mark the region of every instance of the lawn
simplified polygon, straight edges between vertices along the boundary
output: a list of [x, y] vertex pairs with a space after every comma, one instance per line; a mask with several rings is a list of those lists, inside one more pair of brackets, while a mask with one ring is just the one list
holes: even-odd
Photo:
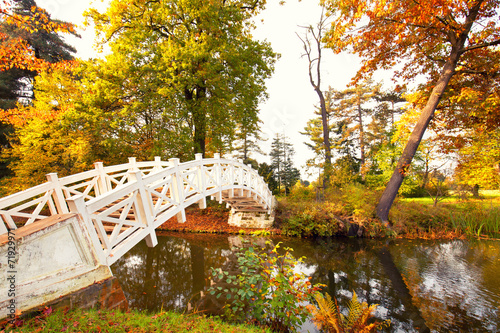
[[[440, 200], [438, 204], [455, 205], [459, 207], [465, 202], [472, 202], [470, 201], [481, 202], [486, 208], [495, 207], [500, 207], [500, 190], [479, 190], [480, 199], [474, 198], [473, 199], [472, 195], [468, 195], [465, 200], [457, 194], [450, 190], [450, 195]], [[415, 202], [426, 205], [433, 205], [435, 200], [431, 197], [420, 197], [418, 198], [403, 198], [399, 200], [410, 202]]]

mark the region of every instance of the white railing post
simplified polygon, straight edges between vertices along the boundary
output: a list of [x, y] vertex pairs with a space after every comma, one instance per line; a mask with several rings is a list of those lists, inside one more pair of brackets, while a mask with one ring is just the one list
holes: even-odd
[[155, 156], [154, 160], [155, 164], [154, 162], [154, 167], [153, 169], [154, 171], [158, 171], [162, 169], [161, 164], [161, 157], [159, 156]]
[[138, 169], [137, 166], [137, 162], [135, 157], [130, 157], [128, 158], [129, 164], [129, 168], [128, 166], [129, 171], [132, 170]]
[[71, 213], [79, 214], [81, 218], [89, 236], [94, 248], [95, 253], [99, 260], [102, 265], [107, 265], [107, 259], [103, 249], [96, 230], [87, 211], [85, 201], [83, 195], [77, 195], [67, 199], [69, 209]]
[[104, 169], [104, 167], [103, 162], [95, 162], [94, 165], [95, 169], [98, 171], [97, 188], [99, 193], [95, 196], [99, 195], [103, 195], [103, 194], [108, 192], [111, 187], [111, 184], [108, 184], [107, 175]]
[[179, 158], [172, 158], [168, 160], [173, 164], [175, 172], [172, 176], [171, 196], [178, 204], [179, 211], [177, 214], [177, 219], [178, 223], [184, 223], [186, 220], [184, 205], [185, 196], [184, 185], [180, 172], [179, 163]]
[[198, 205], [200, 209], [205, 209], [206, 207], [206, 190], [205, 173], [203, 169], [203, 155], [202, 153], [198, 153], [194, 155], [197, 162], [197, 168], [196, 185], [202, 195], [202, 199], [198, 201]]
[[217, 182], [216, 186], [219, 187], [215, 196], [217, 201], [222, 204], [222, 187], [221, 189], [222, 183], [222, 170], [220, 162], [220, 155], [219, 153], [215, 153], [213, 158], [217, 160], [214, 165], [214, 166]]
[[230, 180], [231, 187], [229, 192], [229, 196], [230, 198], [234, 197], [235, 176], [235, 172], [234, 161], [230, 160], [229, 163]]
[[154, 220], [152, 202], [150, 196], [149, 196], [142, 178], [142, 174], [140, 170], [133, 170], [129, 172], [129, 178], [131, 182], [137, 182], [139, 194], [137, 197], [137, 206], [138, 213], [141, 218], [141, 220], [146, 222], [146, 228], [149, 232], [145, 239], [148, 247], [155, 247], [158, 243], [154, 226]]
[[247, 172], [247, 182], [249, 189], [247, 193], [247, 197], [252, 197], [252, 178], [252, 171], [251, 173], [252, 168], [251, 164], [247, 164], [247, 166], [249, 170]]
[[239, 164], [242, 164], [238, 167], [239, 175], [239, 179], [238, 183], [240, 190], [240, 196], [242, 197], [244, 194], [244, 189], [243, 191], [244, 185], [244, 166], [243, 161], [244, 160], [238, 159]]
[[52, 212], [52, 208], [50, 204], [49, 207], [50, 211], [51, 209], [51, 214], [54, 215], [58, 213], [61, 214], [65, 214], [69, 213], [69, 210], [66, 203], [65, 197], [63, 193], [61, 185], [58, 178], [57, 173], [51, 173], [46, 175], [47, 179], [52, 185], [53, 189], [53, 193], [52, 194], [57, 210], [57, 212]]

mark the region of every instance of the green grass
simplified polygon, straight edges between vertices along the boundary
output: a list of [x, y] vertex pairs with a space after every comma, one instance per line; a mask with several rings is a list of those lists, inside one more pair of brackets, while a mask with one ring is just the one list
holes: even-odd
[[77, 309], [69, 311], [57, 311], [52, 314], [50, 309], [43, 314], [25, 321], [21, 326], [15, 327], [9, 326], [5, 327], [5, 332], [104, 332], [108, 333], [119, 332], [178, 332], [201, 333], [215, 332], [228, 333], [246, 333], [269, 332], [269, 330], [249, 325], [238, 325], [225, 323], [221, 320], [217, 318], [207, 317], [195, 314], [188, 315], [171, 312], [163, 312], [152, 314], [137, 311], [125, 312], [117, 310], [85, 310]]
[[[457, 207], [462, 207], [466, 203], [470, 201], [474, 202], [478, 202], [482, 204], [485, 208], [496, 207], [500, 207], [500, 190], [479, 190], [480, 199], [474, 198], [470, 195], [465, 200], [452, 192], [451, 191], [451, 195], [439, 201], [438, 204], [457, 205]], [[433, 205], [434, 201], [432, 197], [421, 197], [417, 198], [402, 198], [399, 200], [406, 202], [414, 202], [419, 203], [425, 205]]]

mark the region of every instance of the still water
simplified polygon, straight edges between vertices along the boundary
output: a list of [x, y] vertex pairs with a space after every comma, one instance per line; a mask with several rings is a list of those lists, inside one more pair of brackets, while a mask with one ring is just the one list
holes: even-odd
[[[312, 278], [312, 282], [326, 284], [324, 291], [336, 297], [341, 308], [346, 305], [354, 290], [362, 301], [379, 304], [375, 316], [381, 319], [391, 319], [391, 326], [386, 332], [500, 332], [500, 241], [470, 241], [378, 240], [335, 238], [315, 240], [271, 237], [271, 241], [293, 248], [295, 257], [306, 257], [300, 269]], [[158, 237], [158, 246], [149, 249], [143, 241], [112, 266], [113, 273], [119, 280], [131, 307], [143, 310], [175, 309], [183, 311], [195, 295], [205, 288], [211, 267], [221, 267], [231, 253], [231, 244], [238, 241], [238, 236], [175, 233]], [[312, 325], [304, 325], [303, 332], [316, 331]]]

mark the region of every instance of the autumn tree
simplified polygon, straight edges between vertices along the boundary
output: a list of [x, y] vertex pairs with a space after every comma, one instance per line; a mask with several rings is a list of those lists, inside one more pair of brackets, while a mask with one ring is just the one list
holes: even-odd
[[[451, 79], [462, 65], [466, 68], [484, 55], [486, 50], [500, 43], [500, 28], [498, 24], [498, 0], [451, 1], [445, 2], [436, 0], [422, 1], [405, 0], [401, 1], [385, 0], [358, 1], [350, 0], [323, 0], [324, 6], [337, 17], [326, 37], [328, 46], [339, 52], [349, 50], [362, 58], [362, 66], [356, 77], [357, 80], [379, 69], [394, 70], [396, 77], [409, 80], [420, 74], [427, 76], [432, 89], [418, 122], [408, 141], [391, 178], [381, 198], [377, 208], [377, 214], [384, 223], [388, 223], [388, 213], [420, 142]], [[402, 68], [393, 68], [398, 62], [402, 62]]]
[[[19, 98], [33, 98], [30, 89], [39, 68], [43, 63], [52, 64], [62, 61], [72, 60], [76, 50], [65, 42], [57, 32], [61, 30], [74, 33], [69, 23], [52, 19], [50, 15], [37, 6], [35, 0], [12, 0], [12, 7], [8, 13], [3, 13], [6, 17], [0, 22], [1, 36], [1, 47], [7, 49], [18, 43], [27, 47], [25, 58], [16, 62], [13, 54], [9, 55], [11, 58], [0, 73], [0, 105], [1, 109], [13, 108]], [[44, 24], [36, 20], [47, 20]]]
[[[71, 67], [69, 61], [73, 59], [72, 53], [77, 52], [74, 48], [65, 43], [59, 32], [76, 35], [73, 24], [52, 19], [49, 13], [37, 6], [35, 0], [12, 0], [3, 2], [0, 6], [0, 109], [6, 110], [15, 109], [19, 100], [27, 104], [33, 97], [32, 86], [36, 75], [42, 70], [54, 67]], [[0, 117], [0, 152], [10, 146], [8, 138], [13, 135], [14, 129], [3, 113]], [[4, 159], [0, 164], [0, 177], [9, 175], [8, 169], [9, 159]]]
[[[116, 76], [122, 76], [124, 80], [141, 81], [143, 88], [140, 97], [155, 103], [157, 117], [172, 120], [183, 127], [182, 136], [187, 132], [190, 142], [183, 142], [184, 150], [190, 154], [227, 150], [235, 136], [235, 131], [242, 117], [256, 125], [258, 118], [257, 103], [265, 97], [264, 80], [270, 76], [276, 56], [272, 51], [268, 43], [253, 40], [250, 33], [253, 27], [251, 18], [263, 9], [265, 2], [245, 0], [180, 1], [113, 0], [105, 14], [91, 9], [86, 16], [95, 23], [101, 45], [109, 43], [112, 53], [106, 60], [106, 64], [117, 69]], [[132, 93], [127, 102], [138, 97]], [[119, 70], [120, 65], [128, 71]], [[136, 109], [131, 103], [126, 104]]]
[[62, 176], [84, 171], [88, 169], [96, 159], [95, 153], [99, 151], [92, 139], [80, 124], [76, 123], [71, 119], [71, 115], [79, 112], [79, 105], [73, 101], [82, 100], [85, 92], [76, 78], [77, 72], [73, 73], [73, 70], [64, 70], [59, 69], [42, 71], [35, 79], [34, 86], [36, 97], [31, 105], [19, 105], [17, 109], [12, 109], [5, 113], [8, 123], [12, 125], [15, 131], [10, 142], [10, 147], [4, 150], [2, 158], [10, 158], [11, 162], [9, 168], [14, 172], [12, 179], [8, 179], [8, 191], [20, 190], [46, 181], [46, 174], [56, 172]]
[[319, 108], [319, 114], [321, 117], [324, 157], [325, 162], [323, 167], [324, 171], [323, 184], [323, 188], [327, 188], [332, 159], [331, 144], [329, 136], [330, 131], [328, 115], [325, 97], [321, 88], [321, 68], [323, 41], [322, 41], [325, 28], [328, 17], [324, 16], [324, 11], [322, 11], [320, 19], [316, 27], [311, 26], [305, 27], [306, 31], [304, 36], [297, 35], [302, 42], [305, 54], [308, 61], [308, 70], [309, 80], [320, 101]]
[[0, 72], [14, 68], [31, 71], [38, 71], [44, 68], [50, 67], [50, 64], [63, 60], [67, 60], [71, 58], [71, 52], [75, 52], [73, 48], [65, 43], [57, 34], [58, 32], [75, 34], [74, 25], [69, 23], [51, 19], [50, 15], [43, 9], [37, 6], [35, 0], [4, 0], [2, 6], [0, 6], [0, 24], [2, 28], [0, 34]]
[[465, 144], [458, 152], [458, 164], [455, 173], [456, 181], [460, 184], [470, 188], [477, 186], [489, 189], [500, 189], [500, 132], [498, 129], [488, 133], [483, 133], [474, 137], [474, 139]]

